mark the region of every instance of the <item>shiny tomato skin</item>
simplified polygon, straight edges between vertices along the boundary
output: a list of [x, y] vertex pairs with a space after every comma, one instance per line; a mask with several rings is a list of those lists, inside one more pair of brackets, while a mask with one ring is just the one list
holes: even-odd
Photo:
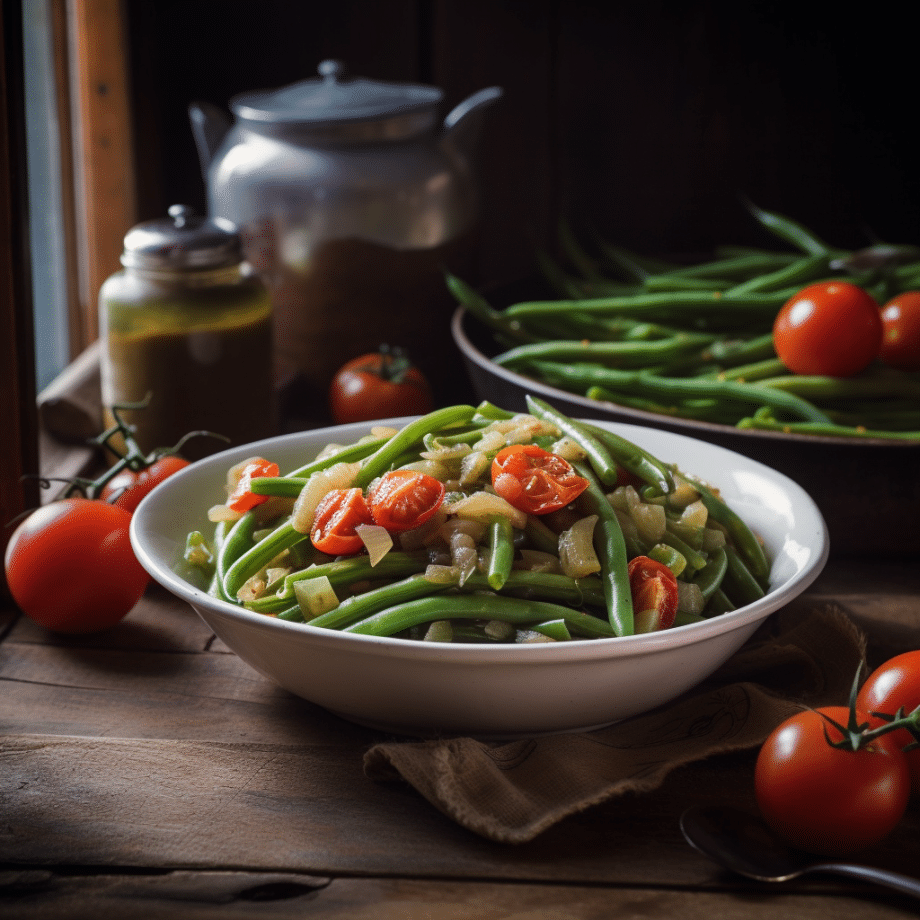
[[394, 376], [388, 372], [386, 363], [389, 359], [386, 354], [378, 352], [363, 355], [345, 363], [336, 373], [331, 383], [329, 393], [329, 405], [332, 418], [338, 424], [376, 420], [409, 415], [422, 415], [432, 411], [434, 404], [431, 388], [426, 378], [418, 368], [410, 364]]
[[[920, 705], [920, 650], [914, 650], [893, 657], [874, 670], [860, 689], [857, 699], [857, 707], [867, 713], [872, 727], [883, 724], [886, 720], [873, 716], [873, 712], [894, 715], [901, 707], [907, 715]], [[914, 793], [920, 796], [920, 747], [905, 752]], [[899, 729], [886, 736], [894, 744], [903, 749], [915, 740], [907, 729]]]
[[[679, 597], [677, 580], [672, 571], [664, 564], [645, 556], [638, 556], [629, 561], [627, 569], [634, 608], [637, 619], [637, 628], [641, 618], [644, 628], [636, 630], [645, 632], [671, 628], [677, 615]], [[652, 615], [640, 616], [647, 611], [655, 611]]]
[[355, 488], [330, 490], [317, 507], [311, 529], [311, 542], [321, 552], [331, 555], [352, 555], [361, 551], [364, 544], [355, 529], [362, 524], [372, 524], [373, 520], [361, 489]]
[[445, 491], [444, 484], [431, 476], [417, 471], [397, 469], [386, 473], [372, 485], [368, 493], [368, 503], [374, 522], [391, 533], [400, 533], [422, 525], [433, 517], [443, 502]]
[[130, 512], [105, 502], [81, 498], [70, 498], [50, 503], [36, 510], [19, 524], [7, 547], [5, 555], [6, 575], [11, 594], [22, 611], [39, 625], [64, 633], [90, 633], [113, 627], [136, 605], [149, 582], [149, 575], [136, 559], [129, 538]]
[[883, 335], [879, 356], [882, 362], [891, 367], [907, 371], [920, 371], [920, 291], [907, 291], [889, 300], [882, 308], [881, 312]]
[[786, 367], [795, 374], [850, 377], [864, 369], [877, 357], [882, 341], [882, 324], [880, 306], [866, 291], [848, 282], [830, 281], [813, 284], [803, 289], [787, 301], [776, 317], [773, 328], [774, 345], [777, 355]]
[[588, 486], [588, 481], [577, 474], [566, 460], [533, 444], [514, 444], [504, 448], [496, 454], [491, 467], [491, 480], [496, 493], [516, 508], [528, 514], [543, 515], [561, 509], [573, 502]]
[[[902, 818], [910, 798], [910, 777], [904, 753], [881, 738], [857, 752], [832, 747], [824, 736], [825, 727], [831, 740], [840, 740], [840, 733], [825, 721], [819, 713], [824, 713], [843, 725], [847, 724], [849, 709], [843, 705], [806, 710], [792, 716], [774, 730], [761, 747], [755, 765], [755, 789], [758, 805], [764, 820], [793, 846], [816, 854], [833, 856], [849, 854], [878, 843], [892, 831]], [[857, 712], [860, 722], [866, 721], [865, 713]]]
[[165, 479], [189, 465], [188, 461], [176, 455], [167, 455], [160, 458], [148, 467], [136, 472], [129, 469], [124, 469], [105, 485], [102, 491], [101, 499], [133, 513], [143, 498]]

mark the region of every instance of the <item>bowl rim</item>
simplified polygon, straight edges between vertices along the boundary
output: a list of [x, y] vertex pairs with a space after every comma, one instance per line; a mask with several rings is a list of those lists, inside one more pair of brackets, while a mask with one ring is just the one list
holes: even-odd
[[731, 450], [685, 434], [614, 420], [600, 420], [618, 429], [646, 429], [672, 440], [691, 442], [705, 450], [732, 457], [749, 469], [764, 472], [791, 494], [817, 538], [809, 557], [787, 580], [753, 603], [702, 622], [676, 626], [664, 631], [611, 638], [576, 639], [562, 643], [505, 644], [435, 643], [349, 633], [282, 620], [214, 597], [178, 575], [156, 550], [148, 527], [149, 519], [192, 479], [226, 468], [246, 456], [264, 453], [266, 449], [293, 445], [306, 438], [319, 443], [342, 442], [344, 437], [358, 437], [379, 424], [400, 427], [417, 415], [369, 422], [325, 427], [280, 435], [225, 449], [176, 472], [143, 499], [132, 516], [129, 536], [138, 560], [157, 583], [192, 606], [204, 620], [207, 616], [240, 621], [262, 630], [305, 636], [321, 644], [350, 644], [355, 651], [418, 659], [487, 663], [546, 658], [562, 662], [652, 654], [676, 646], [693, 645], [742, 628], [767, 617], [799, 596], [819, 576], [829, 557], [829, 533], [819, 508], [805, 490], [786, 475], [758, 461]]
[[[920, 442], [897, 439], [869, 438], [849, 438], [842, 436], [779, 432], [755, 429], [741, 429], [733, 426], [693, 419], [680, 418], [621, 405], [610, 401], [592, 400], [573, 392], [560, 389], [508, 369], [494, 362], [474, 344], [465, 327], [467, 317], [473, 322], [480, 321], [461, 304], [455, 309], [451, 321], [451, 330], [455, 343], [463, 355], [482, 369], [517, 387], [533, 390], [548, 398], [557, 399], [563, 398], [586, 411], [596, 412], [609, 406], [609, 412], [614, 413], [625, 421], [640, 425], [659, 428], [665, 426], [685, 428], [690, 432], [737, 436], [765, 442], [775, 441], [813, 445], [826, 445], [838, 448], [843, 445], [857, 449], [885, 448], [920, 451]], [[622, 420], [612, 416], [613, 421]]]

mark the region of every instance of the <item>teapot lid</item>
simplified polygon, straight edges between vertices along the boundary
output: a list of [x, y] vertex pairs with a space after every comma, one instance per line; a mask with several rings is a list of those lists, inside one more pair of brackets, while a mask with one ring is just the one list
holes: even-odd
[[311, 78], [281, 89], [251, 92], [234, 97], [229, 104], [235, 114], [242, 119], [265, 123], [304, 123], [315, 125], [370, 120], [435, 108], [442, 100], [444, 94], [438, 87], [377, 81], [347, 75], [346, 68], [339, 60], [325, 60], [318, 66], [319, 78]]
[[135, 226], [126, 234], [121, 262], [127, 267], [165, 270], [214, 269], [239, 264], [243, 259], [241, 239], [234, 224], [223, 218], [208, 218], [197, 215], [188, 205], [176, 204], [168, 208], [169, 219], [158, 219], [144, 222]]

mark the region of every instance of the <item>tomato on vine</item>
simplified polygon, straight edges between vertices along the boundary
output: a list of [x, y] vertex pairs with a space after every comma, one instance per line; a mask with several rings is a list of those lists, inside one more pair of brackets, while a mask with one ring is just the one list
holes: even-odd
[[177, 455], [165, 454], [147, 466], [137, 471], [125, 467], [104, 485], [100, 496], [102, 500], [132, 512], [137, 508], [141, 500], [165, 479], [189, 465], [188, 461]]
[[875, 299], [860, 287], [845, 281], [826, 281], [807, 286], [787, 301], [778, 313], [773, 326], [774, 347], [779, 358], [788, 369], [796, 374], [841, 377], [853, 376], [865, 368], [877, 357], [882, 341], [882, 322], [880, 308]]
[[908, 291], [898, 295], [890, 300], [882, 307], [881, 316], [883, 328], [883, 336], [879, 356], [882, 362], [892, 367], [908, 371], [920, 371], [920, 291]]

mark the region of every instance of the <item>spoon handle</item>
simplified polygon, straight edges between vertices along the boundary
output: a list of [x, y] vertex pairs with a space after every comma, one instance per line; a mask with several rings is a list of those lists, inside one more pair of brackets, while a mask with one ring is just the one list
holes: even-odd
[[916, 879], [898, 873], [867, 866], [863, 866], [844, 863], [820, 863], [808, 866], [808, 871], [818, 871], [840, 875], [877, 884], [920, 899], [920, 882]]

